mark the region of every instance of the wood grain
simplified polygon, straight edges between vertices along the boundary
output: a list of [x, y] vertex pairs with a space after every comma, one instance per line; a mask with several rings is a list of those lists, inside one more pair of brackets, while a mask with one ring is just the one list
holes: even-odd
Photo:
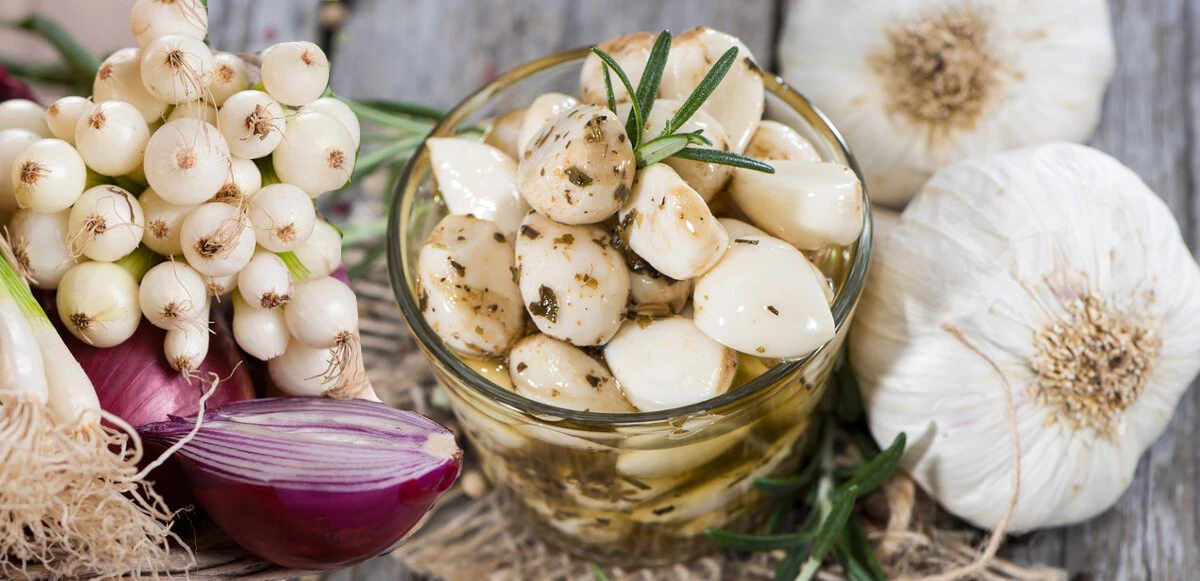
[[215, 48], [230, 52], [256, 52], [282, 41], [317, 41], [319, 37], [318, 17], [320, 5], [318, 1], [272, 0], [214, 0], [209, 2], [209, 42]]
[[343, 27], [334, 37], [333, 89], [340, 94], [358, 98], [377, 97], [419, 101], [444, 107], [450, 106], [508, 68], [551, 52], [598, 42], [622, 32], [669, 29], [679, 31], [705, 23], [745, 38], [755, 55], [768, 64], [773, 50], [775, 0], [667, 0], [656, 2], [577, 0], [513, 0], [481, 2], [474, 0], [358, 0]]

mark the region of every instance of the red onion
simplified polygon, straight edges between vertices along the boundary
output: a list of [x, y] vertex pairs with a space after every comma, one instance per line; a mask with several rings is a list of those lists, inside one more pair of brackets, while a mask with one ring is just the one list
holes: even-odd
[[[214, 521], [233, 540], [255, 555], [282, 566], [312, 570], [345, 566], [391, 550], [411, 532], [435, 501], [458, 477], [462, 454], [449, 431], [426, 417], [370, 401], [317, 398], [271, 398], [234, 403], [206, 413], [196, 436], [177, 452], [193, 494]], [[195, 416], [144, 426], [139, 430], [146, 441], [169, 447], [187, 436], [196, 422]]]
[[221, 380], [216, 391], [206, 402], [206, 409], [254, 398], [254, 386], [237, 350], [227, 329], [218, 328], [211, 338], [209, 353], [197, 371], [200, 380], [193, 379], [190, 383], [181, 373], [171, 368], [163, 354], [164, 331], [143, 320], [137, 332], [127, 341], [112, 348], [96, 348], [82, 342], [60, 328], [60, 334], [93, 383], [103, 409], [118, 416], [134, 426], [163, 421], [170, 416], [192, 415], [198, 411], [199, 399], [211, 385], [210, 374], [215, 373]]

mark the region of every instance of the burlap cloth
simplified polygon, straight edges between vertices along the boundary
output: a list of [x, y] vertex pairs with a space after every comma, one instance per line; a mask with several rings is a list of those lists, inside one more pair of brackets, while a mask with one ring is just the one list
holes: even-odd
[[[461, 441], [466, 450], [463, 475], [430, 515], [421, 531], [390, 556], [423, 577], [448, 581], [475, 581], [594, 580], [591, 564], [545, 544], [513, 514], [505, 500], [488, 486], [467, 443]], [[899, 473], [864, 502], [867, 532], [890, 579], [1064, 580], [1066, 572], [1050, 567], [1022, 567], [998, 558], [980, 559], [986, 535], [961, 525], [941, 512], [903, 475]], [[458, 427], [426, 360], [414, 342], [397, 307], [382, 259], [368, 274], [353, 284], [359, 298], [362, 341], [367, 370], [381, 398], [391, 405], [423, 413], [459, 432]], [[783, 553], [753, 554], [725, 551], [676, 566], [633, 570], [605, 567], [609, 579], [646, 581], [771, 580]], [[840, 567], [828, 562], [816, 578], [827, 580], [844, 580]], [[348, 249], [347, 264], [362, 254]]]

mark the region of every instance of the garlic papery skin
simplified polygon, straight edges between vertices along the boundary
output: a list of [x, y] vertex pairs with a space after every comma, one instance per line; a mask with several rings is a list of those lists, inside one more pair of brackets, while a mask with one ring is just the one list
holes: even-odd
[[530, 207], [521, 196], [516, 185], [517, 163], [505, 153], [489, 145], [459, 138], [430, 138], [426, 142], [436, 183], [450, 213], [457, 215], [470, 215], [494, 222], [506, 236], [515, 233]]
[[863, 191], [857, 175], [847, 166], [835, 163], [792, 160], [777, 160], [771, 162], [775, 169], [773, 174], [744, 169], [736, 170], [728, 190], [733, 200], [755, 225], [803, 250], [820, 250], [827, 247], [848, 245], [856, 241], [863, 227]]
[[825, 112], [846, 139], [865, 171], [867, 186], [875, 202], [901, 208], [931, 174], [944, 165], [975, 156], [1058, 140], [1083, 141], [1092, 133], [1098, 120], [1103, 94], [1114, 72], [1115, 52], [1108, 4], [1102, 0], [1024, 3], [995, 0], [922, 0], [868, 1], [817, 0], [802, 2], [789, 14], [778, 50], [783, 78]]
[[1108, 156], [1085, 146], [1059, 143], [976, 158], [942, 169], [926, 184], [876, 251], [850, 339], [851, 361], [860, 383], [871, 430], [877, 442], [888, 442], [902, 430], [911, 442], [901, 465], [948, 510], [979, 527], [996, 528], [1013, 495], [1013, 436], [1006, 408], [1011, 397], [1020, 452], [1019, 496], [1007, 530], [1015, 532], [1080, 522], [1109, 508], [1129, 485], [1141, 453], [1161, 434], [1178, 400], [1200, 366], [1200, 272], [1167, 208], [1134, 173]]

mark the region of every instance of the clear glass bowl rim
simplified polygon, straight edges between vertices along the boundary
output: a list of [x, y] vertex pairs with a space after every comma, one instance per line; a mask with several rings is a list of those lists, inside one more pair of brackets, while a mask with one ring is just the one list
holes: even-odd
[[[416, 192], [425, 169], [428, 152], [423, 139], [405, 167], [396, 188], [389, 213], [386, 246], [390, 282], [405, 321], [423, 350], [435, 359], [434, 364], [452, 373], [479, 395], [539, 423], [549, 421], [570, 423], [580, 427], [607, 428], [642, 426], [702, 415], [730, 413], [802, 369], [816, 355], [829, 347], [829, 342], [802, 358], [780, 362], [762, 375], [735, 389], [708, 400], [686, 406], [656, 411], [628, 413], [607, 413], [576, 411], [547, 405], [525, 398], [490, 381], [458, 358], [433, 331], [421, 314], [406, 277], [404, 265], [408, 242], [402, 239], [411, 208], [406, 192]], [[831, 306], [837, 334], [848, 323], [864, 287], [870, 259], [872, 228], [869, 198], [861, 171], [845, 140], [825, 115], [803, 96], [791, 88], [779, 77], [762, 71], [765, 90], [775, 95], [833, 143], [841, 152], [863, 185], [863, 229], [854, 245], [846, 280]], [[473, 113], [502, 91], [538, 73], [584, 59], [591, 52], [587, 46], [552, 54], [520, 65], [504, 73], [462, 101], [446, 114], [427, 137], [454, 136], [456, 128]], [[418, 166], [422, 167], [420, 174], [414, 175]]]

